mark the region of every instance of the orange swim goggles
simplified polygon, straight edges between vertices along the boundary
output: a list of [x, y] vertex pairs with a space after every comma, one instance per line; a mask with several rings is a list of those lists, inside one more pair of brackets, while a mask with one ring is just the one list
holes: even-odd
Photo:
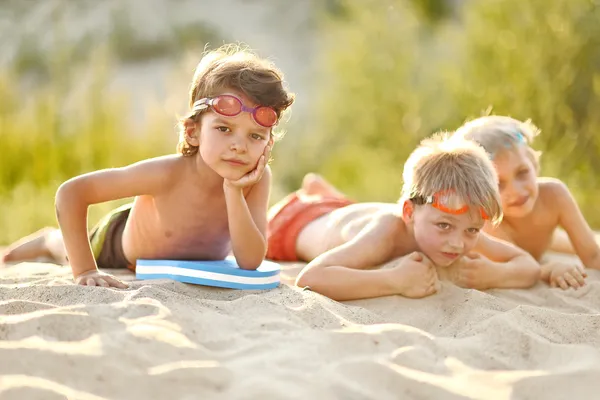
[[[456, 215], [460, 215], [469, 211], [469, 205], [459, 196], [456, 193], [453, 189], [436, 192], [431, 196], [416, 196], [409, 199], [414, 203], [420, 205], [431, 204], [431, 206], [445, 213]], [[484, 210], [480, 208], [481, 217], [485, 220], [489, 220], [489, 217]]]

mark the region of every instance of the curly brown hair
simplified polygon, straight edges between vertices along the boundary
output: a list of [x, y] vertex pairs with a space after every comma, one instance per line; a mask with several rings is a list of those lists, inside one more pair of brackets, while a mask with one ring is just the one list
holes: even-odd
[[[192, 156], [198, 152], [198, 146], [190, 145], [187, 140], [185, 121], [192, 119], [195, 123], [199, 121], [201, 111], [194, 111], [193, 106], [195, 102], [203, 98], [215, 96], [225, 89], [238, 91], [257, 104], [272, 107], [276, 112], [279, 121], [282, 114], [294, 101], [294, 94], [287, 91], [283, 83], [283, 73], [271, 62], [258, 56], [248, 49], [237, 45], [225, 45], [204, 55], [196, 68], [189, 92], [189, 106], [191, 111], [179, 120], [179, 142], [177, 146], [177, 152], [185, 156]], [[273, 139], [280, 139], [284, 133], [272, 131]]]

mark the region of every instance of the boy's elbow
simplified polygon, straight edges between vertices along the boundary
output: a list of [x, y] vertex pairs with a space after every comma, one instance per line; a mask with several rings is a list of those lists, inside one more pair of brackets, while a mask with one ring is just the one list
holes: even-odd
[[319, 285], [319, 282], [322, 282], [321, 274], [322, 268], [313, 266], [309, 264], [299, 275], [296, 280], [295, 285], [302, 288], [309, 287], [313, 288]]
[[263, 240], [262, 246], [256, 246], [258, 247], [262, 247], [262, 251], [255, 253], [258, 255], [253, 255], [247, 254], [246, 257], [240, 257], [236, 259], [237, 262], [240, 269], [249, 270], [257, 270], [263, 262], [266, 256], [267, 251], [267, 247], [265, 242]]
[[262, 258], [258, 259], [236, 260], [240, 269], [247, 270], [257, 270], [260, 266], [264, 260], [265, 259]]
[[56, 193], [55, 198], [55, 206], [57, 210], [62, 209], [71, 202], [74, 197], [75, 187], [73, 180], [68, 180], [60, 185]]
[[79, 182], [73, 179], [71, 179], [61, 184], [57, 190], [55, 197], [55, 208], [57, 212], [65, 211], [73, 208], [86, 207], [89, 205], [84, 196], [85, 192], [80, 186]]
[[533, 286], [540, 280], [541, 276], [541, 268], [539, 263], [532, 257], [528, 255], [524, 261], [523, 259], [523, 287], [527, 288]]

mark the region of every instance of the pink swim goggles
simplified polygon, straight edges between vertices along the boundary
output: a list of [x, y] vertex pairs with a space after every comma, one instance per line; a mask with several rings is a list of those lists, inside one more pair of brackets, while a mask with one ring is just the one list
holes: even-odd
[[243, 104], [242, 100], [235, 96], [226, 94], [228, 95], [221, 95], [210, 98], [204, 98], [197, 101], [193, 104], [193, 111], [201, 111], [210, 106], [217, 114], [228, 117], [233, 117], [238, 115], [242, 112], [247, 112], [251, 114], [254, 121], [259, 125], [268, 128], [274, 126], [278, 120], [277, 112], [271, 107], [265, 106], [259, 106], [254, 108], [248, 107]]

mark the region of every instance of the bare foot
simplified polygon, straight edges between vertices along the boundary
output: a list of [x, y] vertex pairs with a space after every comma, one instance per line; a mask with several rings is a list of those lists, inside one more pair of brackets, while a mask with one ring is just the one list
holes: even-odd
[[326, 197], [342, 198], [346, 198], [346, 196], [338, 190], [331, 184], [325, 180], [322, 176], [314, 173], [309, 173], [305, 175], [302, 184], [301, 190], [308, 195], [320, 195]]
[[57, 229], [47, 227], [49, 228], [44, 228], [28, 236], [21, 239], [10, 246], [5, 252], [2, 257], [2, 263], [15, 263], [23, 261], [29, 261], [44, 257], [53, 259], [52, 253], [51, 253], [46, 244], [46, 240], [49, 235]]

